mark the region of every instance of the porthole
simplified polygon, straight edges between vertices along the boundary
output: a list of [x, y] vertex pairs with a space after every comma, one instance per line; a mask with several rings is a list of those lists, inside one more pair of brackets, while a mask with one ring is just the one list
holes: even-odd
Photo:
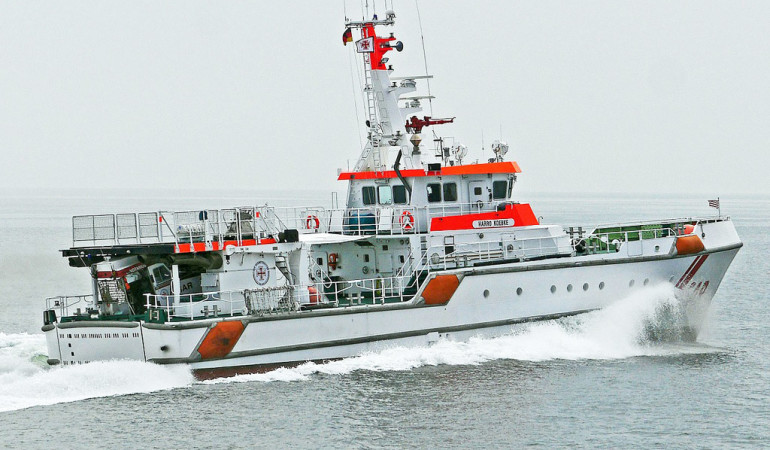
[[490, 294], [489, 290], [484, 290], [483, 293], [484, 298], [488, 298]]
[[516, 291], [517, 295], [522, 295], [523, 291], [523, 290], [520, 286]]
[[567, 290], [568, 292], [572, 292], [573, 288], [573, 285], [572, 284], [568, 284], [567, 286]]
[[635, 279], [634, 281], [633, 279], [629, 281], [629, 288], [632, 288], [634, 286], [635, 282]]
[[551, 293], [555, 293], [557, 289], [555, 285], [552, 285], [550, 289]]
[[584, 283], [583, 286], [583, 290], [586, 291], [589, 289], [589, 285], [588, 283]]
[[642, 283], [646, 286], [648, 285], [650, 281], [649, 278], [645, 278], [644, 282]]
[[599, 288], [600, 290], [604, 289], [605, 285], [605, 284], [603, 281], [599, 283]]
[[660, 251], [660, 247], [661, 246], [657, 245], [655, 247], [655, 252], [659, 252]]

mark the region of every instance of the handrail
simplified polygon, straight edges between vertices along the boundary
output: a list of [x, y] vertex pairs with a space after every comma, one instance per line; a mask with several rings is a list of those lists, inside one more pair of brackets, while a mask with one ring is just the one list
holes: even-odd
[[73, 247], [81, 246], [85, 243], [112, 245], [130, 244], [169, 243], [177, 245], [184, 243], [203, 242], [208, 244], [215, 242], [236, 241], [239, 246], [245, 241], [276, 234], [286, 228], [279, 218], [273, 214], [270, 207], [243, 207], [215, 210], [160, 211], [156, 212], [73, 216]]
[[[703, 222], [715, 222], [719, 221], [730, 220], [730, 216], [722, 216], [720, 217], [693, 217], [658, 219], [643, 220], [635, 221], [599, 224], [592, 227], [593, 229], [597, 229], [613, 227], [642, 226], [649, 225], [674, 224], [695, 224]], [[590, 229], [591, 227], [584, 227], [582, 228]]]
[[93, 294], [85, 294], [83, 295], [68, 295], [48, 297], [45, 299], [46, 305], [46, 310], [58, 310], [58, 317], [70, 316], [69, 310], [78, 304], [83, 303], [86, 312], [94, 306], [93, 298]]
[[368, 304], [383, 304], [393, 301], [404, 302], [412, 299], [412, 295], [404, 292], [410, 286], [417, 292], [416, 279], [410, 285], [411, 277], [402, 276], [398, 277], [379, 277], [341, 281], [331, 281], [297, 285], [286, 285], [264, 288], [212, 292], [180, 295], [180, 301], [175, 304], [173, 295], [145, 294], [146, 301], [145, 306], [149, 311], [163, 311], [168, 320], [176, 319], [193, 320], [211, 317], [225, 317], [255, 315], [299, 313], [306, 309], [329, 307], [343, 308]]
[[[645, 229], [608, 231], [599, 233], [593, 232], [585, 235], [581, 235], [572, 239], [572, 245], [577, 253], [595, 254], [604, 253], [616, 253], [627, 243], [632, 242], [680, 236], [684, 234], [683, 227], [668, 227], [653, 228]], [[603, 228], [622, 228], [622, 226], [616, 226], [614, 227], [600, 227]]]
[[125, 244], [214, 242], [234, 239], [240, 246], [244, 240], [252, 239], [255, 234], [277, 237], [278, 233], [288, 228], [295, 229], [302, 233], [327, 232], [353, 235], [408, 234], [429, 232], [432, 218], [495, 211], [498, 203], [445, 203], [420, 206], [395, 204], [389, 205], [374, 205], [363, 207], [327, 209], [319, 206], [301, 207], [277, 207], [261, 206], [195, 210], [73, 216], [73, 247], [82, 246], [83, 243], [116, 245]]

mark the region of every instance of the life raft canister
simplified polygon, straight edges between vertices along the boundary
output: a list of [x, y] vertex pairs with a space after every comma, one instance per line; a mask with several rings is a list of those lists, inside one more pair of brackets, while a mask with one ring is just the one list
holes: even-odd
[[316, 230], [320, 227], [320, 222], [317, 216], [313, 215], [308, 215], [306, 219], [306, 229], [312, 230]]
[[677, 235], [689, 235], [693, 233], [695, 228], [696, 227], [692, 224], [686, 224], [679, 230], [678, 231]]
[[399, 222], [403, 230], [412, 230], [414, 226], [414, 218], [410, 211], [403, 211], [399, 218]]
[[327, 264], [328, 268], [332, 270], [336, 270], [338, 262], [338, 254], [334, 253], [330, 253], [328, 256], [327, 260]]
[[309, 300], [310, 304], [315, 304], [319, 303], [320, 299], [320, 295], [317, 290], [315, 286], [308, 286]]

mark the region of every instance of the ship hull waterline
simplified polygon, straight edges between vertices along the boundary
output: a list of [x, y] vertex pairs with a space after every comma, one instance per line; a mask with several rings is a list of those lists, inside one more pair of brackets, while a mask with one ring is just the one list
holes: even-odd
[[[317, 311], [280, 317], [232, 317], [173, 324], [159, 324], [140, 322], [68, 322], [45, 327], [50, 363], [70, 365], [100, 360], [123, 359], [146, 361], [162, 364], [188, 364], [193, 370], [202, 371], [223, 368], [264, 367], [343, 358], [396, 346], [412, 347], [429, 345], [441, 339], [466, 340], [474, 336], [491, 337], [509, 333], [516, 324], [580, 314], [602, 308], [642, 287], [666, 283], [679, 284], [697, 263], [697, 273], [692, 274], [677, 295], [691, 304], [687, 308], [688, 325], [697, 334], [708, 306], [741, 244], [679, 257], [571, 262], [563, 261], [517, 269], [516, 264], [449, 271], [459, 275], [462, 280], [450, 300], [444, 305], [418, 306], [406, 304], [353, 307], [335, 310]], [[219, 322], [237, 321], [243, 325], [234, 342], [225, 343], [225, 349], [201, 354], [208, 334]]]

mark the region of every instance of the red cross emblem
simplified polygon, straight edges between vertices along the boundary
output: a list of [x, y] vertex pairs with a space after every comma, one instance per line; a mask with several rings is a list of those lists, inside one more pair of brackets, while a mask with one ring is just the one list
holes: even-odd
[[259, 261], [259, 262], [255, 264], [253, 271], [253, 276], [256, 283], [261, 286], [266, 284], [269, 280], [270, 274], [270, 270], [267, 264], [263, 261]]

